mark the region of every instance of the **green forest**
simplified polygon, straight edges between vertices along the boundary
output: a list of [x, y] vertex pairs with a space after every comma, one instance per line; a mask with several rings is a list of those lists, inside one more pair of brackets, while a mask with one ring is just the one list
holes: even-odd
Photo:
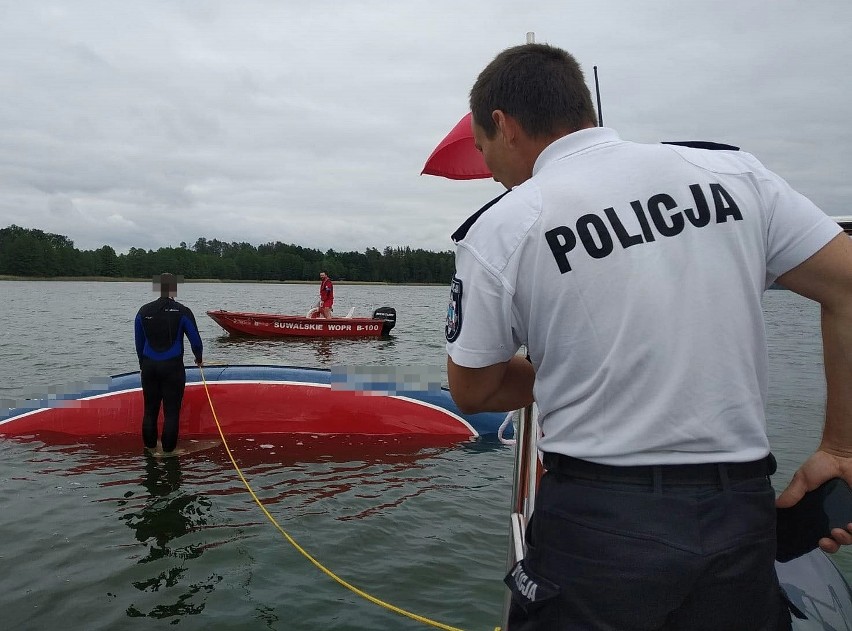
[[326, 271], [332, 279], [364, 282], [409, 283], [450, 283], [454, 269], [454, 254], [450, 251], [436, 253], [419, 249], [386, 247], [383, 252], [371, 247], [362, 252], [321, 251], [279, 242], [272, 242], [257, 246], [247, 243], [228, 243], [213, 239], [199, 238], [191, 247], [183, 242], [177, 247], [167, 247], [156, 250], [132, 248], [125, 254], [118, 254], [107, 244], [96, 250], [78, 250], [68, 237], [13, 225], [0, 230], [0, 275], [49, 278], [78, 277], [149, 278], [155, 274], [169, 272], [181, 275], [186, 279], [212, 279], [238, 281], [315, 281], [320, 271]]

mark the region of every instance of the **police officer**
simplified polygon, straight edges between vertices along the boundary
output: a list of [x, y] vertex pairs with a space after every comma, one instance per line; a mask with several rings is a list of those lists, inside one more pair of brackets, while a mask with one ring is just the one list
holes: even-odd
[[[506, 578], [513, 592], [508, 631], [531, 629], [749, 631], [789, 628], [790, 621], [774, 571], [776, 498], [768, 476], [775, 470], [765, 429], [767, 358], [760, 294], [775, 280], [822, 305], [828, 400], [823, 439], [818, 451], [802, 465], [776, 504], [788, 507], [826, 480], [840, 475], [852, 483], [852, 268], [852, 247], [835, 222], [752, 156], [731, 147], [705, 148], [665, 144], [643, 145], [622, 140], [613, 130], [597, 127], [592, 99], [577, 61], [566, 51], [540, 43], [503, 50], [479, 75], [470, 93], [474, 141], [492, 172], [510, 191], [457, 232], [456, 268], [446, 329], [449, 390], [463, 413], [512, 410], [538, 404], [545, 469], [527, 533], [527, 556]], [[819, 543], [829, 553], [852, 541], [851, 532], [837, 528]], [[530, 362], [515, 353], [525, 344]]]
[[162, 451], [168, 453], [174, 450], [178, 441], [180, 411], [186, 380], [183, 358], [183, 339], [185, 334], [189, 340], [197, 365], [202, 366], [203, 347], [194, 316], [190, 309], [175, 300], [177, 293], [177, 279], [172, 273], [165, 273], [154, 277], [154, 291], [160, 291], [160, 298], [140, 307], [135, 319], [135, 344], [141, 372], [141, 379], [144, 401], [142, 428], [143, 441], [146, 448], [153, 450], [157, 448], [158, 436], [157, 421], [161, 405], [163, 409]]

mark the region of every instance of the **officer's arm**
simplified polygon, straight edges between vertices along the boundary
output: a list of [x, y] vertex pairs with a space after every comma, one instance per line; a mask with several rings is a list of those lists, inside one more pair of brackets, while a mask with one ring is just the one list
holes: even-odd
[[[776, 501], [778, 507], [789, 507], [799, 501], [806, 491], [813, 490], [831, 478], [840, 477], [852, 484], [852, 293], [852, 239], [841, 233], [810, 258], [778, 279], [782, 285], [821, 304], [821, 315], [824, 361], [827, 390], [826, 412], [822, 440], [818, 449], [795, 473], [789, 484]], [[852, 531], [834, 528], [831, 536], [820, 539], [820, 547], [827, 552], [835, 552], [843, 545], [852, 544]]]
[[827, 397], [825, 426], [820, 449], [834, 455], [848, 457], [852, 456], [852, 240], [846, 234], [839, 234], [813, 256], [778, 279], [779, 283], [793, 291], [820, 303], [825, 371], [826, 375]]
[[481, 368], [470, 368], [459, 366], [448, 356], [447, 365], [449, 388], [453, 399], [463, 413], [473, 413], [489, 411], [511, 411], [525, 407], [533, 403], [533, 385], [535, 376], [532, 364], [521, 356], [516, 356], [508, 361]]

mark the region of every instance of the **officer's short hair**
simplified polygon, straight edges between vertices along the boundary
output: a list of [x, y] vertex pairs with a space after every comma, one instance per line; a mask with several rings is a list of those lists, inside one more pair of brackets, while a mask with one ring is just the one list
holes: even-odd
[[516, 119], [527, 134], [534, 138], [572, 132], [590, 125], [596, 126], [597, 118], [591, 95], [580, 66], [573, 56], [563, 49], [545, 44], [525, 44], [506, 49], [500, 53], [480, 73], [470, 92], [470, 105], [474, 122], [482, 128], [488, 138], [493, 138], [497, 128], [491, 116], [494, 110], [500, 110]]

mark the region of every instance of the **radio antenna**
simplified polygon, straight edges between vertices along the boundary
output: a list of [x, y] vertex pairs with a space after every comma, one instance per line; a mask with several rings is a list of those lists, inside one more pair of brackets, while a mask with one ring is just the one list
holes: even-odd
[[593, 67], [594, 72], [595, 84], [597, 103], [599, 126], [603, 128], [603, 121], [601, 105], [600, 92], [598, 77], [597, 66]]

